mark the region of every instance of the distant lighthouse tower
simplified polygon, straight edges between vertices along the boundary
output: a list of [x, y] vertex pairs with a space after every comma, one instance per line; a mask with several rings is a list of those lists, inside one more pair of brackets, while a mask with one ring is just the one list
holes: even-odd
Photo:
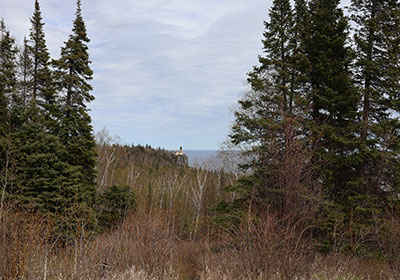
[[183, 152], [182, 146], [181, 148], [173, 153], [174, 157], [174, 160], [175, 164], [180, 165], [188, 166], [188, 158]]
[[175, 156], [183, 156], [183, 150], [181, 146], [179, 151], [175, 151]]

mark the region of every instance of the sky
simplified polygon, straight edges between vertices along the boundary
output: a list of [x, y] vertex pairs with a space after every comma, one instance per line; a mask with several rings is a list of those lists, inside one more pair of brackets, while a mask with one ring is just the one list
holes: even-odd
[[[262, 51], [262, 42], [263, 22], [267, 17], [272, 0], [82, 0], [82, 11], [90, 40], [89, 52], [94, 74], [91, 84], [95, 87], [92, 93], [96, 99], [89, 106], [95, 132], [105, 128], [113, 135], [118, 135], [123, 143], [148, 145], [174, 150], [181, 146], [188, 150], [215, 150], [225, 141], [234, 118], [232, 108], [246, 89], [246, 75], [257, 62], [257, 57]], [[76, 6], [76, 0], [39, 0], [43, 19], [47, 45], [52, 58], [58, 58], [61, 48], [71, 32]], [[5, 24], [20, 45], [25, 35], [29, 37], [30, 19], [33, 12], [34, 0], [0, 0], [0, 17], [5, 19]]]
[[[82, 0], [82, 11], [90, 40], [89, 51], [94, 76], [91, 82], [94, 88], [92, 93], [96, 99], [89, 106], [95, 132], [106, 128], [111, 135], [118, 135], [122, 143], [148, 145], [176, 151], [180, 146], [187, 150], [216, 150], [225, 141], [234, 120], [233, 109], [241, 95], [247, 90], [246, 75], [258, 61], [257, 57], [262, 51], [262, 34], [272, 0]], [[47, 44], [52, 58], [58, 58], [61, 48], [71, 32], [76, 6], [76, 0], [39, 0], [43, 18]], [[33, 12], [34, 0], [0, 0], [0, 15], [19, 44], [29, 35], [30, 21]]]

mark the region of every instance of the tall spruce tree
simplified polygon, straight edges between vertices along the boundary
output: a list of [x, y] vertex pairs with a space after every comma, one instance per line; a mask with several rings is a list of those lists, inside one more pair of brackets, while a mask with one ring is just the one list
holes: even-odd
[[400, 85], [399, 81], [400, 69], [400, 51], [399, 47], [400, 41], [400, 6], [399, 1], [393, 0], [353, 0], [351, 4], [352, 18], [355, 24], [355, 33], [354, 38], [356, 49], [355, 79], [362, 97], [361, 104], [361, 116], [360, 131], [361, 141], [360, 152], [362, 160], [360, 164], [360, 194], [378, 204], [384, 203], [385, 194], [389, 194], [393, 191], [398, 192], [400, 185], [399, 159], [400, 147], [400, 123], [398, 118], [400, 111]]
[[352, 53], [349, 47], [348, 36], [348, 21], [339, 5], [340, 0], [312, 0], [309, 5], [311, 23], [309, 36], [306, 41], [306, 52], [310, 65], [309, 80], [311, 88], [309, 99], [311, 103], [311, 117], [314, 123], [314, 133], [321, 136], [319, 155], [319, 159], [325, 163], [321, 171], [325, 186], [333, 199], [343, 202], [356, 191], [354, 188], [358, 180], [355, 169], [358, 159], [355, 153], [357, 145], [356, 125], [357, 109], [359, 97], [351, 79], [350, 67], [352, 60]]
[[94, 99], [90, 92], [93, 89], [89, 82], [92, 78], [93, 72], [90, 67], [90, 63], [87, 45], [90, 41], [87, 35], [85, 24], [82, 16], [81, 5], [81, 1], [77, 0], [77, 6], [76, 15], [73, 25], [72, 33], [65, 45], [61, 50], [61, 58], [54, 62], [56, 69], [56, 73], [59, 89], [63, 94], [63, 109], [61, 119], [61, 129], [60, 138], [66, 149], [63, 160], [72, 166], [75, 167], [82, 177], [81, 182], [82, 186], [80, 193], [81, 200], [85, 200], [90, 205], [94, 203], [95, 188], [95, 184], [94, 180], [96, 175], [95, 168], [95, 143], [91, 121], [86, 104]]
[[[0, 22], [0, 94], [1, 103], [3, 108], [0, 116], [5, 118], [6, 114], [2, 111], [6, 108], [6, 103], [11, 102], [13, 96], [16, 91], [17, 79], [17, 73], [16, 56], [18, 51], [15, 45], [15, 39], [11, 37], [10, 32], [6, 28], [5, 24], [2, 19]], [[3, 119], [0, 120], [4, 123]]]
[[[57, 102], [53, 84], [52, 75], [49, 65], [49, 55], [46, 45], [39, 3], [35, 1], [34, 12], [31, 22], [30, 40], [23, 58], [25, 81], [20, 94], [23, 110], [18, 110], [20, 117], [15, 134], [15, 138], [19, 167], [17, 172], [16, 187], [16, 195], [21, 204], [42, 210], [46, 213], [54, 213], [59, 211], [62, 200], [61, 191], [65, 181], [65, 171], [69, 167], [61, 160], [64, 149], [56, 134], [57, 128]], [[24, 104], [23, 99], [30, 90], [31, 85], [30, 99]], [[27, 75], [30, 70], [30, 61], [32, 61], [31, 75]]]
[[[37, 116], [33, 116], [30, 111], [33, 105], [30, 98], [32, 95], [32, 78], [33, 66], [28, 46], [28, 41], [24, 37], [24, 45], [19, 51], [17, 59], [17, 82], [16, 89], [12, 97], [12, 101], [9, 107], [10, 121], [9, 132], [12, 143], [10, 152], [14, 161], [14, 174], [19, 167], [18, 165], [23, 163], [21, 146], [27, 138], [22, 132], [24, 126], [28, 123], [30, 118], [37, 118]], [[24, 180], [19, 181], [21, 182], [11, 182], [12, 187], [9, 190], [11, 194], [19, 193], [22, 188]]]
[[27, 104], [28, 100], [32, 98], [31, 95], [33, 92], [33, 63], [31, 55], [29, 50], [28, 41], [25, 36], [23, 45], [19, 53], [18, 62], [18, 74], [19, 78], [18, 85], [18, 89], [22, 103], [23, 104]]
[[[0, 173], [8, 172], [6, 169], [8, 168], [7, 164], [9, 155], [9, 151], [11, 143], [11, 139], [10, 106], [16, 91], [17, 77], [16, 73], [17, 73], [16, 59], [17, 49], [15, 45], [15, 40], [11, 37], [10, 33], [6, 28], [4, 21], [2, 19], [0, 22]], [[0, 178], [4, 178], [1, 175]]]
[[5, 24], [2, 19], [0, 22], [0, 122], [0, 126], [4, 126], [8, 121], [8, 106], [11, 101], [14, 94], [16, 90], [17, 80], [17, 74], [16, 58], [17, 50], [15, 46], [15, 40], [11, 37], [10, 33], [6, 28]]
[[[271, 85], [274, 89], [274, 98], [278, 100], [276, 102], [279, 106], [283, 116], [291, 113], [294, 101], [294, 96], [291, 73], [293, 68], [292, 61], [292, 57], [294, 52], [295, 44], [293, 40], [294, 18], [292, 9], [289, 0], [274, 0], [273, 5], [269, 12], [270, 21], [265, 23], [265, 29], [263, 43], [263, 47], [264, 55], [259, 57], [261, 67], [255, 67], [253, 74], [267, 73], [271, 82]], [[252, 73], [248, 82], [252, 83]]]
[[[289, 0], [275, 0], [269, 12], [269, 21], [265, 23], [265, 27], [263, 43], [263, 53], [259, 58], [260, 65], [255, 67], [253, 71], [248, 74], [248, 82], [252, 89], [239, 102], [239, 107], [235, 114], [236, 119], [229, 136], [234, 144], [250, 147], [251, 160], [246, 167], [252, 170], [253, 175], [240, 181], [238, 187], [247, 191], [247, 199], [256, 198], [259, 209], [271, 204], [281, 215], [285, 213], [284, 209], [293, 208], [295, 203], [301, 203], [299, 197], [292, 194], [299, 193], [299, 185], [293, 180], [285, 180], [281, 177], [283, 165], [290, 166], [298, 163], [283, 160], [298, 152], [297, 147], [307, 148], [306, 125], [305, 121], [307, 116], [304, 90], [305, 80], [302, 62], [307, 61], [304, 50], [304, 45], [302, 38], [304, 34], [300, 24], [296, 24], [295, 18], [305, 21], [303, 14], [294, 13]], [[299, 163], [296, 168], [303, 164]]]
[[260, 65], [254, 67], [253, 71], [248, 74], [248, 82], [251, 87], [249, 94], [239, 101], [239, 110], [235, 113], [236, 121], [231, 135], [231, 139], [235, 144], [239, 144], [243, 143], [252, 145], [260, 154], [273, 140], [274, 142], [281, 132], [274, 128], [277, 124], [281, 124], [286, 116], [290, 116], [294, 106], [294, 89], [292, 73], [293, 73], [293, 59], [294, 49], [296, 45], [293, 41], [294, 28], [293, 13], [289, 0], [275, 0], [269, 13], [270, 17], [270, 21], [265, 23], [265, 29], [263, 43], [263, 55], [259, 57]]
[[29, 49], [32, 59], [33, 64], [32, 81], [32, 97], [41, 109], [41, 114], [43, 114], [46, 128], [50, 133], [57, 134], [58, 126], [57, 119], [59, 116], [59, 107], [57, 101], [57, 94], [54, 87], [53, 74], [50, 68], [50, 55], [46, 45], [45, 34], [43, 29], [43, 25], [39, 2], [35, 0], [34, 9], [34, 13], [31, 19], [32, 26], [30, 32]]
[[[295, 45], [294, 52], [292, 59], [294, 74], [293, 72], [294, 79], [294, 83], [297, 98], [302, 98], [303, 106], [307, 104], [307, 98], [309, 97], [310, 87], [311, 89], [309, 75], [311, 67], [306, 51], [306, 42], [310, 41], [311, 31], [311, 23], [310, 14], [306, 0], [295, 0], [294, 27], [294, 34], [293, 41]], [[308, 116], [308, 108], [303, 108], [303, 112]]]

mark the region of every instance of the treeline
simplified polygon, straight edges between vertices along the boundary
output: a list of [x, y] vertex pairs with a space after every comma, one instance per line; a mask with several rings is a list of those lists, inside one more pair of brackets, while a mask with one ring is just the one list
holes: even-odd
[[87, 104], [95, 98], [91, 94], [92, 87], [89, 83], [93, 74], [91, 70], [87, 44], [89, 40], [81, 11], [81, 2], [78, 0], [75, 17], [71, 34], [62, 48], [58, 59], [51, 59], [46, 44], [44, 26], [38, 1], [34, 1], [34, 13], [30, 20], [31, 24], [29, 37], [25, 38], [22, 46], [18, 46], [2, 20], [0, 28], [0, 158], [1, 206], [3, 210], [5, 201], [12, 201], [21, 207], [32, 209], [58, 220], [58, 225], [63, 228], [62, 232], [70, 231], [69, 227], [77, 224], [80, 216], [90, 221], [87, 228], [95, 229], [96, 223], [94, 209], [96, 194], [96, 164], [95, 141]]
[[[399, 117], [400, 3], [394, 0], [352, 0], [349, 15], [345, 16], [338, 0], [294, 0], [274, 0], [265, 25], [263, 51], [258, 64], [248, 75], [250, 89], [241, 99], [235, 114], [236, 119], [229, 137], [234, 146], [221, 168], [193, 168], [176, 164], [169, 151], [143, 146], [121, 145], [103, 129], [94, 138], [86, 104], [92, 100], [90, 81], [92, 75], [87, 47], [88, 39], [78, 0], [72, 32], [58, 60], [51, 60], [46, 47], [39, 4], [36, 0], [30, 36], [20, 49], [2, 22], [0, 42], [0, 159], [1, 193], [0, 228], [0, 278], [119, 279], [398, 279], [400, 263], [400, 221], [399, 217], [400, 151]], [[235, 167], [235, 162], [240, 164], [240, 172]]]
[[47, 48], [39, 2], [35, 1], [29, 37], [24, 40], [24, 45], [19, 47], [1, 20], [0, 55], [0, 108], [1, 112], [0, 133], [1, 219], [6, 208], [11, 206], [22, 211], [29, 210], [44, 216], [52, 225], [52, 236], [60, 241], [75, 242], [82, 233], [89, 235], [117, 228], [132, 211], [149, 213], [162, 211], [168, 213], [168, 220], [181, 235], [192, 239], [211, 230], [212, 220], [211, 208], [226, 195], [222, 190], [225, 185], [232, 184], [235, 176], [225, 172], [177, 165], [173, 153], [149, 147], [120, 145], [104, 130], [98, 132], [95, 140], [87, 105], [93, 99], [91, 81], [93, 73], [91, 69], [87, 45], [89, 40], [82, 14], [80, 0], [78, 2], [71, 34], [62, 48], [58, 59], [51, 59]]
[[[182, 238], [194, 239], [202, 235], [207, 235], [216, 231], [213, 221], [215, 213], [213, 207], [222, 200], [232, 201], [234, 194], [225, 191], [225, 187], [234, 183], [238, 175], [230, 170], [216, 169], [212, 164], [216, 161], [204, 162], [202, 166], [195, 168], [176, 163], [174, 153], [159, 148], [155, 149], [148, 145], [144, 146], [122, 145], [118, 143], [118, 138], [111, 135], [104, 129], [96, 133], [97, 146], [96, 151], [98, 155], [97, 178], [98, 194], [108, 193], [114, 188], [114, 194], [116, 186], [126, 186], [135, 196], [135, 211], [148, 214], [155, 213], [165, 213], [167, 219], [170, 224]], [[109, 206], [111, 211], [118, 203], [118, 199], [112, 199]], [[114, 218], [113, 221], [118, 221], [113, 225], [117, 225], [122, 221]], [[123, 218], [127, 215], [118, 215]], [[123, 195], [119, 201], [123, 201]]]
[[250, 170], [252, 174], [241, 179], [234, 189], [241, 190], [243, 196], [230, 205], [222, 205], [222, 212], [235, 210], [238, 216], [245, 212], [260, 217], [272, 212], [293, 223], [301, 222], [320, 249], [327, 252], [335, 248], [366, 254], [378, 253], [398, 257], [384, 247], [394, 239], [388, 221], [399, 221], [400, 177], [400, 47], [400, 2], [395, 0], [352, 0], [346, 17], [339, 0], [296, 0], [293, 7], [290, 0], [274, 0], [265, 25], [263, 44], [263, 53], [259, 57], [259, 63], [248, 75], [249, 91], [239, 101], [230, 138], [233, 143], [245, 148], [251, 160], [242, 166], [246, 170]]

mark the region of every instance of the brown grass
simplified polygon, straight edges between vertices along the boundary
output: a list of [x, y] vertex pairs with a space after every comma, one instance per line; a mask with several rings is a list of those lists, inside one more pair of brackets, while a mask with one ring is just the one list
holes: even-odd
[[5, 279], [30, 278], [34, 279], [43, 277], [43, 273], [46, 262], [46, 251], [51, 231], [51, 227], [45, 219], [36, 214], [26, 211], [16, 211], [12, 208], [9, 208], [4, 211], [0, 221], [0, 278]]
[[67, 247], [59, 245], [54, 246], [54, 239], [49, 238], [51, 226], [49, 222], [35, 214], [9, 208], [0, 223], [0, 279], [131, 279], [135, 280], [150, 279], [178, 280], [263, 279], [383, 279], [400, 279], [400, 272], [394, 263], [359, 258], [340, 254], [320, 255], [315, 251], [306, 228], [299, 223], [288, 220], [283, 221], [272, 214], [258, 220], [249, 219], [236, 229], [212, 238], [200, 238], [193, 241], [180, 239], [166, 215], [159, 213], [148, 214], [138, 213], [127, 218], [121, 227], [113, 231], [96, 237], [77, 240]]

